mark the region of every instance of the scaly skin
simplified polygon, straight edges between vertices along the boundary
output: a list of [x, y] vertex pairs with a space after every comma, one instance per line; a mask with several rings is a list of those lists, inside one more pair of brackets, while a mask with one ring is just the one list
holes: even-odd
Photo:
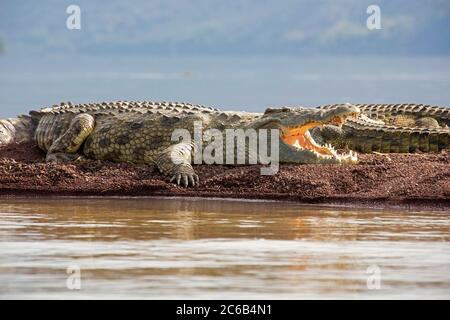
[[30, 116], [26, 115], [21, 115], [16, 118], [12, 118], [4, 120], [0, 119], [0, 145], [7, 144], [13, 142], [25, 142], [33, 140], [34, 131], [36, 128], [36, 124]]
[[[339, 149], [349, 149], [367, 153], [373, 152], [392, 153], [398, 152], [405, 153], [418, 151], [427, 152], [435, 152], [450, 146], [450, 108], [418, 104], [354, 104], [362, 111], [357, 119], [348, 119], [342, 128], [330, 125], [312, 129], [311, 134], [316, 141], [325, 144], [330, 144]], [[318, 107], [323, 110], [334, 108], [334, 104]]]
[[[310, 138], [308, 129], [318, 125], [331, 124], [342, 124], [348, 116], [356, 117], [360, 109], [350, 105], [340, 105], [324, 110], [301, 108], [289, 108], [267, 109], [265, 114], [229, 111], [225, 112], [213, 108], [183, 103], [132, 102], [118, 101], [109, 103], [98, 103], [74, 105], [66, 103], [37, 111], [29, 112], [36, 128], [34, 134], [35, 141], [40, 148], [47, 152], [46, 161], [73, 161], [84, 157], [94, 159], [138, 163], [153, 163], [172, 181], [185, 186], [198, 184], [198, 178], [191, 165], [191, 155], [197, 151], [192, 145], [184, 142], [175, 143], [170, 140], [174, 129], [187, 129], [193, 138], [194, 132], [194, 122], [200, 121], [203, 131], [213, 128], [225, 133], [225, 129], [263, 129], [279, 129], [279, 163], [335, 163], [356, 162], [356, 156], [352, 153], [345, 155], [338, 155], [334, 149], [317, 145]], [[244, 152], [248, 160], [249, 148], [247, 143]], [[239, 150], [234, 148], [235, 160]], [[271, 154], [269, 141], [267, 155]]]

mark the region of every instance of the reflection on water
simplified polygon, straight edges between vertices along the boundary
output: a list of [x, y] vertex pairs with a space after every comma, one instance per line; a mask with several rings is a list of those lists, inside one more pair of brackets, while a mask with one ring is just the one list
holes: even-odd
[[[225, 298], [450, 298], [450, 221], [446, 212], [437, 212], [313, 207], [290, 203], [188, 199], [74, 199], [0, 200], [0, 298], [7, 298]], [[81, 290], [70, 290], [66, 287], [68, 266], [78, 266], [81, 271]], [[367, 281], [373, 284], [374, 274], [366, 271], [373, 264], [380, 268], [380, 290], [368, 290]]]

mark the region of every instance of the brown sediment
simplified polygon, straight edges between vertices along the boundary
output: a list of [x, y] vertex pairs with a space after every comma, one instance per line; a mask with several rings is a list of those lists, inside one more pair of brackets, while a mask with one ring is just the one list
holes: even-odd
[[201, 179], [198, 187], [185, 189], [169, 183], [150, 165], [140, 165], [89, 160], [84, 162], [64, 164], [44, 163], [44, 155], [34, 144], [13, 144], [0, 147], [0, 196], [160, 196], [209, 197], [284, 200], [306, 203], [352, 205], [422, 207], [450, 210], [450, 150], [432, 154], [378, 154], [360, 155], [360, 163], [353, 165], [280, 165], [280, 171], [275, 176], [261, 176], [259, 165], [243, 166], [197, 165], [195, 169]]

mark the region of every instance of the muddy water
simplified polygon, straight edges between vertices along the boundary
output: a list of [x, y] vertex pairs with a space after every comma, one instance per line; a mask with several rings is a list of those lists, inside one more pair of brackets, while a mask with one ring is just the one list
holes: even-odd
[[408, 298], [450, 298], [450, 217], [448, 212], [440, 212], [364, 209], [347, 209], [336, 207], [314, 207], [290, 203], [211, 200], [155, 199], [74, 199], [0, 200], [0, 298], [203, 298]]

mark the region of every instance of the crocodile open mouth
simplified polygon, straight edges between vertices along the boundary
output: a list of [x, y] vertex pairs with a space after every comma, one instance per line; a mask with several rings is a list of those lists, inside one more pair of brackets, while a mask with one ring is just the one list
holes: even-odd
[[[357, 153], [353, 151], [340, 153], [329, 144], [323, 145], [318, 144], [311, 136], [309, 130], [315, 127], [323, 125], [323, 122], [316, 122], [309, 122], [299, 127], [291, 128], [283, 128], [281, 137], [284, 142], [296, 150], [309, 150], [315, 153], [319, 158], [330, 159], [335, 158], [340, 161], [357, 162]], [[337, 116], [328, 121], [327, 124], [333, 124], [341, 127], [347, 117]]]

